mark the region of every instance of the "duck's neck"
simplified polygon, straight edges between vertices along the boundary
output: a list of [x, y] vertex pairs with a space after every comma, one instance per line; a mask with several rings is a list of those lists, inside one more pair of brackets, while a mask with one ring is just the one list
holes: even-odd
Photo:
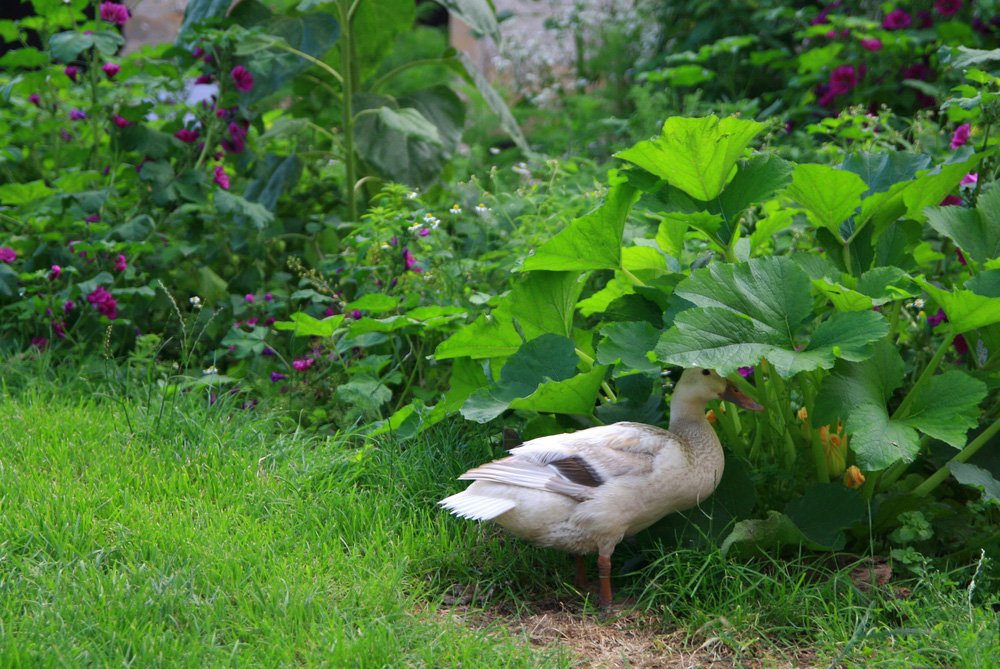
[[721, 444], [715, 431], [705, 416], [705, 402], [678, 401], [676, 400], [671, 403], [671, 413], [669, 427], [669, 431], [684, 439], [696, 454], [721, 449]]

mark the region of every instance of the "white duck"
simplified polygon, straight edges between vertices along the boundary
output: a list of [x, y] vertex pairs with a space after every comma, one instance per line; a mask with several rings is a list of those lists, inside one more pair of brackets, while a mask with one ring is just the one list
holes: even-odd
[[582, 555], [597, 552], [600, 583], [599, 605], [606, 608], [611, 605], [610, 558], [619, 541], [646, 528], [669, 513], [693, 507], [713, 493], [723, 473], [724, 457], [719, 439], [705, 415], [706, 402], [722, 398], [752, 411], [764, 408], [747, 396], [734, 384], [709, 369], [691, 368], [685, 370], [674, 390], [670, 410], [669, 430], [640, 423], [623, 422], [534, 439], [510, 451], [510, 456], [467, 471], [458, 479], [475, 481], [466, 490], [438, 502], [459, 517], [495, 521], [514, 534], [541, 546], [554, 547], [576, 554], [576, 585], [581, 588], [587, 583]]

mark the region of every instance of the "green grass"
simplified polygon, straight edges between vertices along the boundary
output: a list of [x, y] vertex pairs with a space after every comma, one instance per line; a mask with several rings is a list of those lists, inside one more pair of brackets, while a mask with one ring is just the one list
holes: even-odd
[[[529, 646], [515, 622], [547, 598], [579, 607], [582, 599], [571, 589], [571, 557], [531, 547], [495, 529], [451, 518], [434, 503], [463, 485], [453, 479], [468, 466], [498, 454], [486, 431], [457, 422], [408, 444], [296, 433], [287, 419], [260, 411], [241, 411], [229, 396], [211, 406], [195, 393], [163, 403], [115, 391], [112, 399], [68, 375], [62, 388], [45, 381], [0, 395], [0, 667], [96, 666], [569, 667], [577, 660], [566, 649]], [[949, 573], [930, 572], [914, 583], [910, 599], [860, 593], [840, 571], [819, 567], [810, 557], [742, 563], [724, 560], [716, 549], [683, 548], [655, 552], [638, 573], [616, 577], [623, 593], [657, 614], [662, 631], [684, 630], [691, 650], [709, 641], [742, 666], [812, 653], [815, 666], [909, 667], [914, 666], [1000, 667], [996, 594], [967, 589], [975, 566]], [[451, 618], [441, 598], [456, 584], [494, 588], [491, 619], [509, 622], [478, 631]], [[615, 564], [625, 565], [631, 549], [622, 547]]]

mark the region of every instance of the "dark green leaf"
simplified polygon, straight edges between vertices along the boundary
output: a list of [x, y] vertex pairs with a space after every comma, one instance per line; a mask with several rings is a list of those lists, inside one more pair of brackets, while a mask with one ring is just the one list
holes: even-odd
[[448, 9], [450, 13], [457, 17], [473, 29], [483, 35], [491, 38], [497, 44], [501, 44], [501, 37], [495, 13], [491, 3], [487, 0], [437, 0], [437, 2]]
[[221, 342], [222, 346], [233, 347], [233, 353], [238, 358], [245, 358], [251, 355], [260, 355], [263, 351], [265, 347], [265, 339], [269, 328], [254, 326], [252, 332], [247, 332], [239, 328], [230, 328], [226, 335]]
[[722, 545], [721, 549], [723, 557], [735, 550], [740, 555], [753, 555], [759, 552], [774, 549], [803, 547], [814, 550], [829, 550], [833, 547], [811, 541], [785, 514], [770, 510], [768, 518], [759, 520], [745, 520], [737, 523]]
[[304, 163], [297, 155], [281, 156], [269, 153], [266, 157], [263, 170], [258, 170], [257, 178], [250, 182], [245, 189], [243, 197], [248, 201], [260, 203], [270, 211], [274, 213], [280, 196], [291, 190], [298, 183], [304, 168]]
[[786, 191], [787, 196], [805, 208], [809, 219], [814, 225], [827, 229], [843, 244], [840, 226], [861, 204], [861, 196], [869, 188], [857, 174], [824, 165], [812, 164], [801, 164], [796, 166], [793, 175], [792, 184]]
[[[659, 364], [650, 360], [647, 354], [653, 351], [659, 337], [659, 332], [649, 322], [623, 322], [611, 323], [603, 327], [601, 331], [603, 337], [598, 347], [596, 359], [598, 363], [607, 365], [621, 362], [624, 370], [635, 370], [650, 374], [659, 374], [661, 368]], [[621, 374], [623, 370], [619, 369], [618, 373]]]
[[915, 391], [914, 398], [905, 415], [898, 418], [901, 423], [914, 427], [926, 434], [960, 449], [965, 446], [967, 430], [978, 426], [980, 410], [978, 406], [987, 395], [987, 388], [984, 383], [959, 370], [950, 370], [931, 378], [930, 382]]
[[948, 237], [970, 258], [978, 262], [984, 262], [1000, 256], [1000, 188], [993, 186], [980, 195], [976, 209], [969, 209], [959, 206], [944, 206], [928, 207], [924, 210], [928, 224], [940, 233]]
[[1000, 481], [997, 481], [989, 471], [980, 467], [970, 464], [951, 460], [947, 465], [952, 474], [960, 483], [980, 489], [984, 498], [995, 503], [1000, 503]]
[[867, 506], [858, 492], [839, 483], [812, 484], [802, 496], [796, 498], [785, 508], [785, 514], [808, 539], [836, 550], [842, 549], [847, 541], [843, 530], [865, 517]]

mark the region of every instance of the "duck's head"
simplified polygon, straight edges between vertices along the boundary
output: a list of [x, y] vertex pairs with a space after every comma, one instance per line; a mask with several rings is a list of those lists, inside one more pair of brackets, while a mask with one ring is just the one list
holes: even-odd
[[744, 409], [759, 411], [763, 411], [763, 406], [749, 397], [733, 382], [721, 376], [713, 370], [695, 367], [685, 369], [676, 386], [673, 397], [673, 401], [688, 401], [702, 403], [717, 399], [729, 401]]

